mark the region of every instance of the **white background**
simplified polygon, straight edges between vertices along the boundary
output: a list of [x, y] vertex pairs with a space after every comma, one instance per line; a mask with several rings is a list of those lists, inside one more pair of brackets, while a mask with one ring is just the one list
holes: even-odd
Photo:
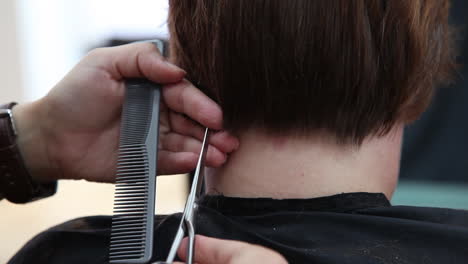
[[138, 38], [167, 36], [167, 29], [166, 25], [168, 6], [167, 0], [46, 0], [17, 0], [17, 15], [18, 37], [22, 54], [21, 58], [25, 100], [37, 99], [42, 96], [70, 70], [89, 49], [103, 43], [107, 39], [113, 37], [123, 37]]

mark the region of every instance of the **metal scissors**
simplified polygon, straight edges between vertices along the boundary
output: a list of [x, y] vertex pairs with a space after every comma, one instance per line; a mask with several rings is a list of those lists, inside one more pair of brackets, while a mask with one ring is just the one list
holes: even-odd
[[204, 162], [207, 154], [209, 137], [210, 132], [208, 128], [206, 128], [200, 153], [193, 179], [192, 185], [186, 203], [185, 207], [179, 227], [173, 242], [168, 256], [165, 262], [156, 262], [153, 264], [172, 264], [176, 256], [178, 248], [179, 248], [185, 234], [187, 234], [189, 243], [187, 250], [187, 264], [194, 264], [195, 238], [195, 216], [198, 206], [197, 201], [200, 196], [203, 184], [204, 184]]

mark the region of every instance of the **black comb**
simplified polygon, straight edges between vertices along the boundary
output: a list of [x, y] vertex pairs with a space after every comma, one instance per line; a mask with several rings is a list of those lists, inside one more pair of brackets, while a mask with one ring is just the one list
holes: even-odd
[[[111, 238], [109, 253], [110, 263], [147, 263], [152, 259], [154, 217], [156, 190], [156, 171], [159, 122], [160, 85], [141, 79], [127, 80], [125, 100], [123, 107], [118, 161], [114, 203], [114, 214], [112, 219]], [[163, 54], [163, 42], [155, 42], [155, 43]]]
[[123, 110], [116, 182], [114, 204], [114, 215], [112, 219], [111, 240], [109, 258], [111, 263], [148, 263], [152, 256], [154, 211], [156, 190], [156, 171], [160, 91], [158, 86], [142, 80], [132, 80], [127, 83], [126, 97]]

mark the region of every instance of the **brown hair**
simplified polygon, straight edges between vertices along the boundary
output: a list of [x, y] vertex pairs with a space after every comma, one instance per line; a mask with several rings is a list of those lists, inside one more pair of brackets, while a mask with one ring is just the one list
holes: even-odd
[[172, 55], [176, 63], [188, 71], [188, 78], [219, 103], [224, 111], [225, 126], [232, 130], [255, 127], [274, 133], [293, 133], [306, 134], [315, 131], [325, 131], [344, 143], [360, 143], [366, 137], [372, 135], [385, 135], [396, 123], [416, 120], [429, 104], [435, 85], [447, 79], [454, 67], [451, 29], [448, 24], [449, 0], [247, 0], [170, 0], [170, 23]]

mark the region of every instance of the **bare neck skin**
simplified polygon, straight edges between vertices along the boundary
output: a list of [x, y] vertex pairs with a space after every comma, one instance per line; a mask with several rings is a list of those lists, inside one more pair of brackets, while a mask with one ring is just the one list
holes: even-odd
[[344, 193], [357, 192], [384, 193], [389, 200], [396, 186], [399, 170], [403, 130], [403, 126], [397, 126], [388, 136], [366, 139], [361, 147], [341, 146], [319, 136], [307, 138], [277, 137], [267, 136], [257, 131], [249, 131], [239, 135], [241, 144], [238, 150], [231, 155], [228, 162], [222, 167], [218, 169], [208, 169], [206, 177], [207, 188], [208, 194], [220, 194], [231, 197], [257, 198], [264, 197], [279, 199], [312, 198]]

